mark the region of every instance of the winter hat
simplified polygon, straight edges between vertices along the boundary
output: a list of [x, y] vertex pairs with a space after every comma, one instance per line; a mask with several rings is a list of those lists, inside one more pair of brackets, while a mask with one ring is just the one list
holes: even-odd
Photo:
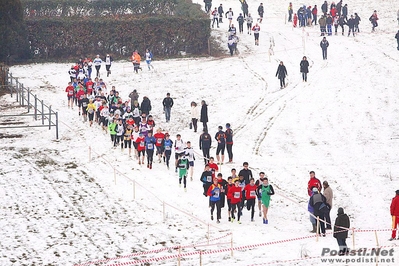
[[317, 187], [313, 187], [312, 190], [314, 193], [318, 193], [318, 191]]
[[338, 215], [343, 214], [344, 214], [344, 210], [341, 206], [339, 209], [338, 207]]
[[230, 126], [230, 123], [226, 123], [226, 128], [230, 128], [231, 124]]
[[396, 195], [399, 195], [399, 190], [397, 190], [395, 191]]

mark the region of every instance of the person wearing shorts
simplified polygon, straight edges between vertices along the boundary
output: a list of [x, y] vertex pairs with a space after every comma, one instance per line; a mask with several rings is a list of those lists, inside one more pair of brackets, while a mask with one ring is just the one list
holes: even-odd
[[[216, 151], [216, 155], [217, 163], [218, 165], [223, 164], [224, 160], [224, 154], [226, 143], [226, 136], [222, 126], [219, 126], [218, 128], [218, 132], [216, 133], [215, 138], [218, 144]], [[221, 158], [220, 155], [219, 155], [221, 152]]]
[[270, 203], [270, 199], [271, 195], [274, 195], [274, 190], [272, 186], [268, 183], [268, 179], [266, 176], [263, 180], [263, 183], [257, 189], [259, 195], [261, 192], [261, 197], [263, 213], [263, 224], [268, 224], [268, 221], [267, 214]]
[[251, 182], [244, 187], [246, 201], [247, 201], [246, 206], [248, 211], [252, 210], [251, 211], [251, 222], [254, 222], [255, 205], [255, 201], [257, 197], [256, 193], [257, 187], [255, 184], [255, 182], [254, 178], [251, 178], [250, 181]]

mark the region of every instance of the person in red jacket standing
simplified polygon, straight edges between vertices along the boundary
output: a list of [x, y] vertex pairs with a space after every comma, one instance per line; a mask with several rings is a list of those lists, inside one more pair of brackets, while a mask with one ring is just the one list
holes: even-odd
[[322, 187], [321, 184], [320, 180], [315, 177], [315, 173], [314, 171], [310, 171], [310, 180], [308, 182], [308, 195], [311, 196], [312, 196], [312, 188], [315, 187], [317, 188], [320, 193]]
[[[396, 194], [394, 198], [392, 200], [390, 207], [390, 211], [392, 218], [392, 234], [390, 239], [389, 239], [390, 241], [395, 239], [396, 238], [396, 234], [397, 228], [399, 224], [399, 190], [396, 190]], [[399, 237], [398, 238], [399, 240]]]
[[231, 196], [231, 207], [232, 205], [231, 212], [231, 222], [234, 222], [235, 218], [235, 211], [237, 208], [238, 206], [238, 223], [241, 224], [240, 219], [241, 214], [239, 205], [242, 199], [242, 189], [239, 185], [240, 182], [239, 179], [237, 179], [235, 180], [235, 184], [233, 187], [229, 188], [229, 192]]

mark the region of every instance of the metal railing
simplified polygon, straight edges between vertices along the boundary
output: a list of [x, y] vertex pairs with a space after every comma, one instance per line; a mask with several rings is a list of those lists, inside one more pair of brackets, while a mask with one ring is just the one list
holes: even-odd
[[21, 128], [48, 127], [50, 131], [53, 126], [56, 130], [56, 139], [59, 138], [58, 134], [59, 128], [58, 113], [53, 110], [51, 105], [46, 105], [43, 100], [39, 99], [36, 94], [34, 95], [29, 88], [25, 88], [23, 84], [19, 82], [17, 77], [13, 77], [11, 73], [9, 73], [8, 68], [2, 67], [1, 72], [5, 71], [7, 73], [2, 73], [6, 78], [4, 86], [9, 90], [11, 97], [15, 97], [16, 101], [19, 105], [23, 107], [27, 106], [27, 113], [21, 114], [8, 114], [6, 115], [0, 114], [0, 118], [5, 117], [33, 117], [35, 121], [41, 120], [41, 125], [20, 125], [16, 126], [8, 125], [0, 128], [0, 129]]

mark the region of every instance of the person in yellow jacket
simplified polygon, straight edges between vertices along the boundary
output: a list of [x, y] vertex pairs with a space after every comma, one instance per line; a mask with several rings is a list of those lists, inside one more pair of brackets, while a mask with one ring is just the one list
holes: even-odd
[[89, 103], [86, 109], [87, 112], [89, 117], [90, 127], [92, 126], [94, 117], [94, 114], [96, 110], [96, 105], [94, 104], [92, 98], [91, 100], [90, 98]]
[[132, 55], [132, 57], [131, 57], [134, 68], [134, 70], [137, 74], [138, 73], [138, 69], [142, 70], [141, 66], [140, 68], [141, 57], [137, 50], [135, 50]]

